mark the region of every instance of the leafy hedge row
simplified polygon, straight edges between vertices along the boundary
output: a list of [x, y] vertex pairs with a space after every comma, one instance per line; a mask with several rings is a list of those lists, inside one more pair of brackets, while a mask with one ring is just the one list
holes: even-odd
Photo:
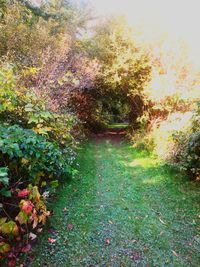
[[[52, 182], [52, 178], [55, 177], [67, 176], [71, 172], [71, 168], [67, 162], [67, 157], [55, 142], [50, 142], [43, 136], [38, 135], [31, 130], [24, 129], [16, 125], [7, 127], [3, 126], [0, 126], [0, 160], [1, 166], [6, 165], [9, 169], [9, 171], [14, 180], [24, 177], [34, 184], [41, 185], [42, 177], [45, 177], [45, 181]], [[68, 157], [73, 157], [73, 155], [68, 155]]]
[[30, 248], [29, 240], [35, 236], [34, 231], [39, 225], [44, 224], [49, 213], [46, 208], [45, 203], [45, 196], [57, 187], [59, 180], [65, 179], [72, 174], [73, 170], [70, 165], [74, 159], [74, 155], [71, 149], [62, 150], [56, 142], [49, 141], [43, 136], [37, 134], [30, 130], [24, 129], [17, 125], [9, 126], [4, 124], [0, 126], [0, 218], [0, 259], [7, 255], [8, 257], [8, 266], [16, 265], [16, 258], [20, 253], [28, 251]]
[[183, 170], [192, 178], [195, 179], [200, 180], [200, 102], [199, 104], [198, 102], [196, 111], [195, 111], [192, 119], [192, 123], [191, 127], [189, 131], [181, 131], [173, 135], [173, 139], [175, 143], [175, 146], [176, 150], [172, 158], [173, 162], [179, 166]]
[[181, 170], [185, 172], [191, 179], [200, 179], [200, 105], [198, 102], [196, 109], [192, 112], [176, 112], [169, 114], [167, 118], [155, 121], [147, 131], [146, 127], [140, 129], [133, 137], [130, 135], [135, 147], [142, 149], [149, 150], [147, 151], [152, 152], [161, 159], [177, 167]]

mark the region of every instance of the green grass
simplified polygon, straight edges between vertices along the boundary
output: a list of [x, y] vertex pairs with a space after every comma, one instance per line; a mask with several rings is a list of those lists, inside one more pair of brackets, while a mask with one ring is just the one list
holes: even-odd
[[[51, 205], [54, 210], [54, 214], [51, 219], [33, 252], [34, 257], [31, 266], [70, 266], [111, 266], [115, 267], [128, 266], [200, 266], [200, 237], [198, 233], [199, 226], [199, 202], [200, 190], [197, 184], [188, 180], [169, 168], [164, 166], [157, 160], [142, 152], [135, 151], [128, 143], [113, 143], [108, 140], [100, 140], [100, 142], [90, 142], [83, 147], [79, 154], [80, 173], [78, 177], [67, 184], [61, 189], [57, 198]], [[51, 244], [47, 241], [48, 237], [56, 238], [56, 243]], [[73, 229], [69, 230], [68, 224], [73, 224]], [[110, 245], [105, 243], [109, 237]], [[67, 207], [68, 213], [62, 210]], [[49, 232], [49, 228], [55, 230]]]
[[112, 123], [114, 124], [107, 125], [107, 129], [112, 130], [120, 130], [127, 129], [129, 125], [128, 123]]

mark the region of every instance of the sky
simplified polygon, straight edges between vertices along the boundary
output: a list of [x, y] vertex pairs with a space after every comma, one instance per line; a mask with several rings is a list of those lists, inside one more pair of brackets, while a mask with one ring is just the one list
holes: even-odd
[[124, 15], [130, 25], [137, 30], [142, 30], [144, 41], [151, 41], [157, 38], [163, 34], [167, 34], [169, 42], [173, 42], [173, 40], [183, 40], [189, 48], [190, 54], [194, 61], [197, 60], [197, 53], [200, 52], [200, 0], [87, 0], [93, 7], [98, 15], [102, 16], [113, 15]]

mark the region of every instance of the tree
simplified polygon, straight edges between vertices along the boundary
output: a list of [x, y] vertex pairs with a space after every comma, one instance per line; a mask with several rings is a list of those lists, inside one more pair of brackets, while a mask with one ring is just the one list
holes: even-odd
[[[110, 112], [120, 106], [129, 105], [129, 110], [130, 120], [135, 123], [138, 116], [142, 115], [145, 104], [144, 103], [143, 89], [146, 83], [149, 80], [151, 72], [150, 62], [148, 56], [141, 48], [137, 47], [133, 39], [132, 31], [127, 25], [123, 17], [118, 17], [107, 20], [95, 29], [94, 35], [90, 43], [91, 56], [97, 56], [98, 59], [101, 65], [101, 74], [96, 83], [96, 90], [97, 94], [102, 100], [102, 104], [105, 109]], [[117, 111], [118, 113], [124, 111], [123, 107], [121, 111]]]

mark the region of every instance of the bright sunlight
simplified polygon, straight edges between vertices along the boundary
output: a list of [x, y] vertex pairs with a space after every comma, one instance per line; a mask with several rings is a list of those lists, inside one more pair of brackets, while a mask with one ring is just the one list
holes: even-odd
[[165, 266], [196, 267], [200, 266], [200, 110], [200, 0], [194, 0], [44, 0], [0, 0], [0, 266], [4, 267], [98, 267]]

